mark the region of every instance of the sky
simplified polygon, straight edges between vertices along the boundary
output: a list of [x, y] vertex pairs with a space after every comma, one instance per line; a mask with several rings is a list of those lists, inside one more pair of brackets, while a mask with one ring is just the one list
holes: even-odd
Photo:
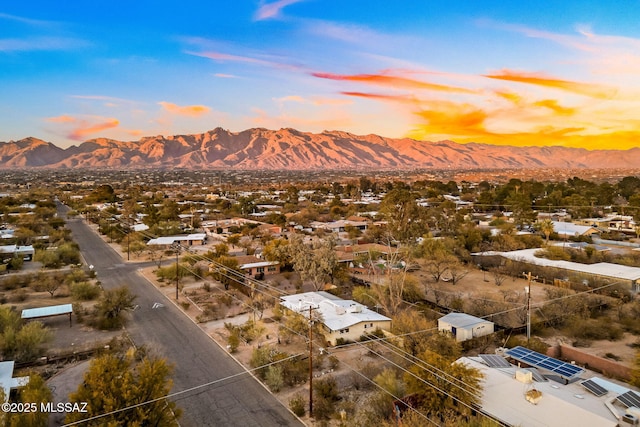
[[432, 141], [446, 140], [517, 146], [562, 146], [592, 149], [629, 149], [640, 145], [640, 1], [561, 0], [509, 2], [498, 0], [409, 0], [398, 2], [375, 0], [162, 1], [25, 1], [0, 3], [0, 141], [7, 142], [33, 136], [65, 148], [98, 137], [135, 141], [145, 136], [195, 134], [221, 127], [236, 132], [255, 127], [272, 129], [291, 128], [314, 133], [330, 130]]

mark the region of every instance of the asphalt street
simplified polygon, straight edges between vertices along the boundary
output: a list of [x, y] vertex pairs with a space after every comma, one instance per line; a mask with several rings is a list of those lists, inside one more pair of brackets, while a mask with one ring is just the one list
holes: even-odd
[[[179, 421], [182, 426], [303, 426], [301, 422], [296, 418], [273, 396], [224, 350], [220, 347], [138, 272], [140, 265], [124, 262], [121, 257], [81, 220], [72, 218], [67, 220], [67, 226], [72, 232], [74, 240], [78, 243], [86, 264], [92, 265], [104, 289], [110, 289], [127, 284], [136, 296], [136, 303], [139, 307], [133, 312], [126, 329], [137, 346], [144, 345], [156, 351], [174, 365], [174, 372], [172, 393], [193, 389], [172, 399], [184, 411]], [[68, 208], [59, 204], [59, 213], [62, 217]]]

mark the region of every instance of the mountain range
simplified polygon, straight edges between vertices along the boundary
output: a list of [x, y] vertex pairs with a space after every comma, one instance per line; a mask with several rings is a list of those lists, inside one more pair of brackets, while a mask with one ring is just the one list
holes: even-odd
[[635, 168], [640, 164], [640, 148], [625, 150], [591, 150], [561, 147], [524, 147], [500, 146], [476, 143], [461, 144], [450, 141], [434, 142], [387, 138], [376, 135], [361, 136], [341, 131], [325, 131], [318, 134], [303, 132], [288, 128], [277, 130], [254, 128], [236, 132], [218, 128], [201, 134], [145, 137], [137, 141], [120, 141], [103, 138], [92, 139], [65, 149], [48, 142], [30, 137], [18, 141], [0, 142], [0, 169], [35, 168], [187, 168], [195, 169], [222, 168], [289, 170], [345, 169], [445, 169], [586, 168], [592, 169]]

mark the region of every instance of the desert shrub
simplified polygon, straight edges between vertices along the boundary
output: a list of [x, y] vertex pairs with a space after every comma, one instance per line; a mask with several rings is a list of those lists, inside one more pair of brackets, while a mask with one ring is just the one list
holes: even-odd
[[302, 393], [298, 393], [292, 397], [289, 401], [289, 407], [296, 416], [301, 417], [306, 414], [306, 398]]
[[281, 365], [272, 365], [267, 368], [267, 370], [265, 378], [265, 382], [271, 391], [275, 393], [279, 392], [282, 388], [284, 384], [283, 373], [283, 369]]
[[23, 302], [27, 300], [29, 296], [29, 293], [24, 289], [20, 289], [16, 291], [11, 295], [10, 300], [12, 302]]
[[313, 384], [314, 392], [314, 417], [318, 419], [330, 419], [334, 412], [335, 404], [339, 399], [338, 388], [336, 379], [331, 376], [315, 380]]
[[88, 301], [97, 298], [100, 293], [100, 288], [95, 285], [85, 281], [86, 282], [79, 282], [71, 284], [70, 289], [71, 295], [73, 300], [80, 301]]
[[609, 318], [603, 317], [596, 319], [573, 319], [568, 327], [570, 335], [578, 339], [593, 340], [606, 340], [615, 341], [621, 339], [624, 331], [616, 324], [611, 322]]
[[237, 350], [239, 346], [240, 342], [240, 340], [238, 332], [234, 330], [230, 334], [227, 340], [227, 344], [230, 352], [234, 354]]
[[571, 255], [561, 247], [557, 246], [549, 246], [544, 249], [535, 252], [535, 256], [545, 258], [552, 260], [558, 260], [571, 261]]

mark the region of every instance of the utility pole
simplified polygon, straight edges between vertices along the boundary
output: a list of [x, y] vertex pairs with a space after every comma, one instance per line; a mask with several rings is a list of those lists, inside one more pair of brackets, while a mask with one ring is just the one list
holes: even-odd
[[175, 296], [177, 302], [179, 298], [179, 258], [180, 248], [181, 248], [179, 243], [174, 243], [173, 246], [174, 249], [176, 254], [176, 265], [175, 269], [176, 279], [176, 294]]
[[312, 353], [312, 341], [313, 337], [312, 332], [312, 304], [309, 307], [309, 413], [311, 418], [313, 415], [313, 382]]
[[532, 273], [530, 272], [528, 273], [523, 273], [528, 280], [528, 285], [525, 289], [527, 293], [527, 344], [530, 340], [531, 330], [531, 307], [530, 303], [531, 299], [531, 291]]

